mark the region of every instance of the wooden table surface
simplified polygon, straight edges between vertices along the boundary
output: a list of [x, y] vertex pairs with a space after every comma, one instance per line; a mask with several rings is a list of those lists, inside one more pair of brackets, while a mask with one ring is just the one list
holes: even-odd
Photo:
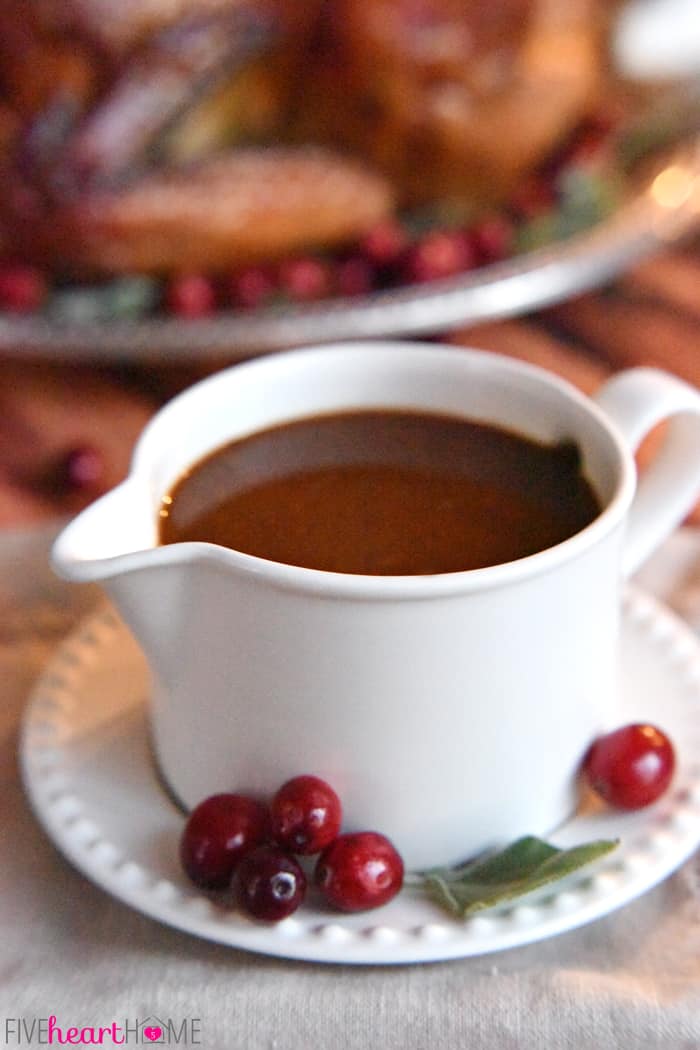
[[[144, 424], [163, 402], [203, 374], [203, 367], [146, 369], [118, 366], [108, 368], [50, 362], [23, 362], [17, 358], [0, 358], [0, 527], [19, 527], [72, 513], [125, 475], [133, 444]], [[647, 260], [614, 285], [543, 312], [513, 320], [484, 324], [450, 334], [446, 341], [492, 350], [533, 362], [559, 373], [590, 394], [614, 371], [636, 365], [654, 365], [671, 371], [700, 387], [700, 243], [694, 243]], [[99, 478], [79, 489], [63, 484], [65, 458], [75, 449], [90, 449], [100, 462]], [[700, 525], [700, 504], [690, 519]], [[652, 439], [642, 451], [641, 460], [648, 454]]]

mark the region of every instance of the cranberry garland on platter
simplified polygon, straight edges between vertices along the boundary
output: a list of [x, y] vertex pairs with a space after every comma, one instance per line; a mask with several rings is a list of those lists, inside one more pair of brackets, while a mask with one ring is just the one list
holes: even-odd
[[611, 213], [620, 199], [623, 179], [610, 150], [616, 121], [601, 113], [581, 124], [568, 142], [537, 172], [527, 178], [505, 206], [467, 222], [437, 206], [380, 221], [349, 248], [289, 257], [277, 263], [253, 265], [223, 273], [190, 271], [163, 278], [137, 273], [88, 284], [65, 282], [38, 267], [9, 258], [0, 263], [0, 310], [17, 315], [43, 314], [53, 321], [77, 323], [171, 315], [186, 320], [203, 319], [222, 311], [250, 311], [366, 295], [379, 290], [418, 285], [471, 272], [587, 228]]
[[[145, 16], [138, 5], [89, 0], [4, 0], [0, 9], [0, 238], [5, 254], [0, 306], [20, 314], [43, 308], [49, 319], [73, 324], [170, 312], [187, 319], [287, 302], [301, 303], [453, 276], [531, 245], [530, 222], [553, 209], [563, 212], [535, 233], [552, 239], [591, 219], [591, 201], [559, 177], [563, 168], [585, 169], [626, 106], [629, 86], [615, 81], [611, 61], [615, 3], [593, 0], [573, 6], [565, 0], [500, 0], [486, 6], [450, 0], [199, 0], [149, 4]], [[590, 117], [605, 107], [606, 118]]]

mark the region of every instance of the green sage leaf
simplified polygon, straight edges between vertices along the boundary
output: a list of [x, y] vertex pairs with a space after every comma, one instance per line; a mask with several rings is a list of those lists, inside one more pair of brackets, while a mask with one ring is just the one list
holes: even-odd
[[423, 884], [426, 892], [433, 900], [451, 913], [465, 918], [479, 911], [520, 897], [550, 883], [560, 880], [615, 849], [618, 841], [599, 840], [563, 850], [535, 836], [525, 836], [500, 851], [457, 868], [433, 870], [424, 876]]
[[623, 184], [619, 174], [612, 170], [603, 172], [579, 166], [566, 169], [558, 178], [558, 202], [555, 207], [523, 224], [518, 230], [516, 240], [518, 251], [523, 252], [535, 250], [566, 239], [591, 228], [614, 213], [623, 198]]
[[63, 324], [82, 324], [99, 323], [117, 320], [138, 320], [153, 310], [157, 304], [159, 295], [158, 283], [149, 277], [135, 275], [114, 279], [103, 284], [69, 286], [54, 290], [47, 306], [47, 312], [51, 320]]

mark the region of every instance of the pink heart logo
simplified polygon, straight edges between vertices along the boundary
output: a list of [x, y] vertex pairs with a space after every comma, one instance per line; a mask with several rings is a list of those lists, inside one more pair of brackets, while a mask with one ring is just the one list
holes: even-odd
[[159, 1040], [162, 1035], [162, 1028], [159, 1026], [150, 1026], [143, 1029], [143, 1033], [145, 1037], [151, 1041], [155, 1041]]

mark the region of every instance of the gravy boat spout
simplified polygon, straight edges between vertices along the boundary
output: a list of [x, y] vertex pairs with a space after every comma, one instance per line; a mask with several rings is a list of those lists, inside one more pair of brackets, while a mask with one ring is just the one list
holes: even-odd
[[156, 517], [151, 508], [153, 501], [144, 485], [133, 475], [85, 509], [66, 527], [55, 542], [51, 557], [53, 567], [59, 575], [71, 581], [83, 583], [108, 583], [124, 573], [148, 567], [158, 560], [157, 547]]
[[[104, 582], [110, 592], [122, 576], [136, 571], [210, 558], [223, 554], [221, 549], [202, 544], [182, 544], [158, 547], [158, 520], [163, 498], [185, 471], [215, 448], [237, 437], [267, 424], [268, 412], [265, 403], [252, 395], [257, 370], [249, 365], [242, 365], [203, 381], [176, 398], [158, 412], [141, 435], [134, 453], [130, 475], [126, 480], [81, 513], [58, 538], [52, 551], [52, 563], [59, 575], [76, 582]], [[280, 403], [285, 395], [284, 376], [277, 393]]]

